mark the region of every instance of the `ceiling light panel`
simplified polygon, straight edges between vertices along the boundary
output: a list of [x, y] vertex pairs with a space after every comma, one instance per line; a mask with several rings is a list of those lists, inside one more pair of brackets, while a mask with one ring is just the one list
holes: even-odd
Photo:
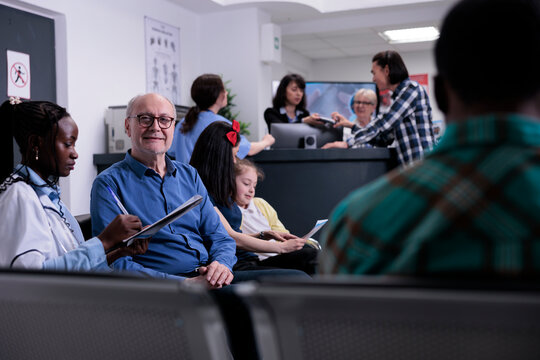
[[411, 28], [406, 29], [390, 30], [379, 32], [379, 35], [389, 43], [392, 44], [409, 43], [431, 41], [437, 40], [439, 36], [439, 32], [437, 28], [432, 26], [427, 27]]

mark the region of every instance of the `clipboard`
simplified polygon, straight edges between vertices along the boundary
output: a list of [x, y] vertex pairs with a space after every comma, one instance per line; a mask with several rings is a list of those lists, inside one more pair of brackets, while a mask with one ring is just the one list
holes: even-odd
[[199, 195], [195, 195], [171, 212], [161, 219], [150, 225], [116, 245], [105, 252], [108, 253], [121, 247], [130, 246], [136, 238], [145, 238], [150, 237], [156, 234], [160, 229], [174, 221], [182, 216], [201, 203], [203, 198]]
[[150, 237], [154, 235], [165, 226], [176, 220], [202, 202], [202, 196], [196, 195], [189, 199], [184, 203], [171, 212], [161, 219], [150, 225], [133, 235], [123, 241], [127, 247], [131, 245], [135, 239], [140, 238], [145, 238]]

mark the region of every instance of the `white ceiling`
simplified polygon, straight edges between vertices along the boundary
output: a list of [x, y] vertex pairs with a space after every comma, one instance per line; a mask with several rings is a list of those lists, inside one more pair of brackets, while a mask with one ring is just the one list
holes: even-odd
[[379, 51], [393, 49], [399, 52], [406, 52], [432, 49], [434, 42], [426, 42], [390, 45], [377, 34], [384, 30], [433, 25], [438, 27], [447, 10], [458, 0], [293, 0], [289, 1], [253, 0], [169, 0], [191, 11], [202, 14], [225, 11], [238, 8], [255, 7], [269, 14], [272, 22], [281, 27], [283, 47], [297, 52], [311, 59], [322, 59], [364, 56], [370, 56]]

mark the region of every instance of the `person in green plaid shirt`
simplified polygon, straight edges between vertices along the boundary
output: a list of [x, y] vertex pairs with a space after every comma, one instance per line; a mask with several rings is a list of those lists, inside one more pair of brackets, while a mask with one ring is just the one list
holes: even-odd
[[435, 80], [436, 99], [449, 124], [439, 144], [424, 160], [408, 168], [398, 169], [354, 192], [339, 204], [331, 215], [322, 239], [324, 246], [322, 268], [325, 273], [422, 275], [465, 274], [488, 276], [520, 276], [540, 273], [540, 2], [536, 0], [465, 0], [458, 3], [445, 18], [435, 50], [438, 74]]

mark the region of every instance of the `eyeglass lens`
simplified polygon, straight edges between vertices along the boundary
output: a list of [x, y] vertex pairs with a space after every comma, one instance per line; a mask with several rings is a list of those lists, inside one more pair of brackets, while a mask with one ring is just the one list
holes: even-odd
[[354, 101], [354, 104], [357, 105], [374, 105], [370, 102], [360, 101]]
[[144, 115], [138, 115], [137, 117], [139, 121], [139, 124], [144, 127], [151, 127], [153, 124], [156, 118], [160, 127], [160, 128], [165, 129], [169, 128], [174, 120], [174, 119], [169, 117], [163, 116], [156, 117], [148, 115], [142, 114]]

